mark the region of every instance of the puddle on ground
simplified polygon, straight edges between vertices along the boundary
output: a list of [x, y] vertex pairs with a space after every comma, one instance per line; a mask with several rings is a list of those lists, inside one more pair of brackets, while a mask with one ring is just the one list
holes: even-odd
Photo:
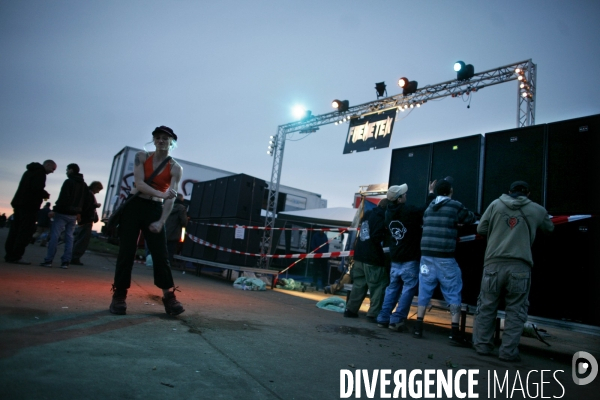
[[376, 332], [370, 329], [364, 328], [360, 328], [348, 326], [338, 325], [330, 324], [332, 325], [319, 325], [315, 328], [318, 332], [329, 333], [336, 333], [350, 335], [356, 335], [372, 339], [385, 339], [377, 334]]
[[246, 320], [235, 320], [214, 318], [199, 316], [180, 317], [179, 318], [183, 324], [187, 326], [190, 332], [200, 334], [206, 330], [215, 331], [223, 330], [230, 331], [255, 331], [260, 330], [260, 325]]
[[154, 295], [152, 294], [148, 294], [146, 297], [152, 301], [156, 303], [162, 304], [162, 296]]
[[10, 318], [17, 319], [29, 319], [37, 317], [40, 318], [47, 317], [49, 313], [45, 310], [30, 308], [5, 307], [4, 307], [0, 307], [0, 315], [4, 315]]

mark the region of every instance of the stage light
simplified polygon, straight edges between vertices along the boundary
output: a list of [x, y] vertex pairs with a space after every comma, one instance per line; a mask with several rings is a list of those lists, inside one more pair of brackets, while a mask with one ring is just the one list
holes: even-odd
[[312, 113], [310, 110], [306, 110], [304, 107], [299, 105], [300, 106], [295, 106], [292, 110], [293, 116], [298, 119], [300, 120], [304, 120], [308, 119], [312, 117]]
[[398, 84], [403, 90], [403, 94], [404, 96], [415, 93], [417, 91], [418, 83], [415, 81], [410, 81], [405, 77], [399, 79]]
[[387, 96], [387, 92], [385, 82], [380, 82], [375, 84], [376, 85], [375, 87], [377, 94], [377, 98], [385, 96]]
[[275, 136], [270, 136], [269, 144], [267, 152], [268, 155], [272, 156], [274, 152], [276, 145], [276, 141], [277, 141]]
[[347, 100], [337, 100], [337, 99], [332, 102], [332, 107], [338, 111], [339, 112], [343, 112], [348, 110], [349, 106], [349, 101]]
[[454, 69], [457, 73], [457, 80], [467, 80], [473, 77], [474, 75], [474, 69], [473, 65], [469, 64], [466, 64], [462, 61], [457, 61], [454, 65]]

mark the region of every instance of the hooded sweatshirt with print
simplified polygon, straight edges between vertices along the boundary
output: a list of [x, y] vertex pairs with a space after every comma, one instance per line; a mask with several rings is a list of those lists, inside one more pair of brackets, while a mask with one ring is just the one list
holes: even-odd
[[533, 260], [531, 250], [531, 245], [535, 239], [537, 228], [541, 229], [542, 232], [549, 233], [553, 231], [554, 227], [545, 208], [532, 201], [525, 196], [513, 196], [505, 194], [493, 201], [484, 213], [477, 228], [479, 234], [487, 236], [488, 241], [485, 254], [484, 266], [494, 263], [510, 261], [516, 259], [521, 260], [533, 267]]
[[365, 213], [361, 222], [361, 227], [358, 238], [355, 245], [354, 252], [354, 259], [372, 265], [381, 266], [385, 266], [385, 258], [382, 246], [382, 242], [385, 238], [385, 210], [380, 207], [377, 207]]
[[446, 196], [437, 196], [435, 200], [431, 203], [424, 213], [423, 228], [423, 232], [421, 242], [421, 255], [440, 258], [453, 258], [456, 246], [457, 236], [457, 228], [458, 224], [472, 224], [476, 219], [474, 213], [470, 211], [459, 202]]
[[427, 206], [436, 197], [431, 193], [422, 207], [418, 207], [401, 203], [392, 203], [388, 204], [385, 214], [385, 222], [391, 236], [389, 245], [391, 261], [399, 263], [410, 261], [419, 260], [421, 256], [420, 247], [423, 219], [423, 214]]

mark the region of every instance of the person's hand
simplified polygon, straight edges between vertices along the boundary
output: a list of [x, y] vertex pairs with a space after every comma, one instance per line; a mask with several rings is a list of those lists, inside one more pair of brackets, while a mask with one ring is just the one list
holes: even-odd
[[173, 189], [169, 188], [166, 192], [164, 192], [162, 197], [166, 200], [174, 198], [177, 196], [177, 192]]
[[429, 193], [434, 192], [435, 187], [437, 182], [437, 180], [435, 180], [429, 183]]
[[162, 230], [163, 224], [161, 221], [156, 221], [149, 225], [149, 230], [154, 233], [158, 233]]

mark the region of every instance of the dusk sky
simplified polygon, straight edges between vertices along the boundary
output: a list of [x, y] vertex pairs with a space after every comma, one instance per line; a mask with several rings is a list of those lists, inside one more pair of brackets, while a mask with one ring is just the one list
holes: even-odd
[[[0, 2], [0, 114], [2, 142], [0, 149], [0, 212], [12, 214], [10, 203], [27, 163], [53, 158], [58, 164], [57, 172], [48, 176], [46, 189], [56, 201], [69, 163], [78, 163], [87, 183], [95, 179], [107, 184], [113, 156], [125, 146], [141, 148], [151, 140], [151, 131], [158, 125], [169, 125], [181, 139], [173, 157], [236, 173], [244, 173], [270, 181], [273, 158], [266, 154], [269, 135], [276, 135], [278, 126], [293, 121], [292, 106], [302, 104], [315, 115], [330, 113], [332, 99], [347, 99], [353, 106], [377, 99], [374, 84], [385, 80], [389, 96], [401, 93], [396, 81], [404, 75], [421, 87], [454, 79], [453, 62], [463, 59], [479, 72], [530, 59], [538, 66], [536, 124], [541, 124], [600, 113], [600, 50], [600, 0], [411, 1], [263, 0], [247, 1], [60, 1], [4, 0]], [[327, 125], [311, 135], [294, 134], [286, 145], [280, 183], [321, 194], [330, 207], [349, 207], [360, 185], [388, 182], [391, 149], [517, 127], [517, 85], [515, 81], [483, 89], [467, 98], [449, 98], [429, 102], [395, 123], [390, 148], [343, 155], [348, 125]], [[105, 190], [97, 198], [105, 203]]]

